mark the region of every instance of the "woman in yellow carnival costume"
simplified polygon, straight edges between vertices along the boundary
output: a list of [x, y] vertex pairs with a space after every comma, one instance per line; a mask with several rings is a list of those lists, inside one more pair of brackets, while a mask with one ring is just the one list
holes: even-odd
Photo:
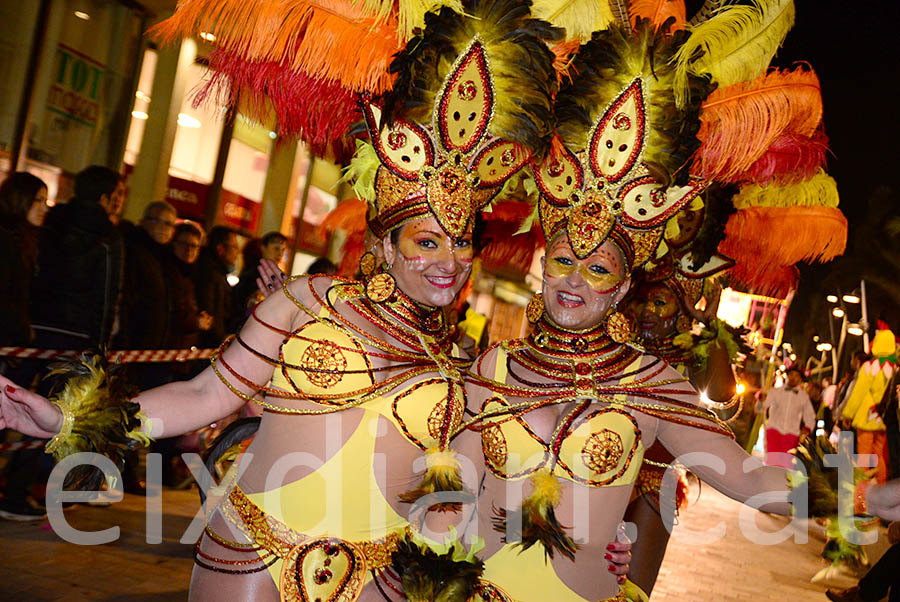
[[[590, 570], [604, 563], [606, 548], [628, 506], [646, 450], [658, 441], [675, 457], [691, 452], [709, 453], [725, 471], [697, 465], [689, 468], [728, 496], [743, 502], [762, 492], [779, 494], [782, 501], [765, 503], [764, 511], [790, 513], [788, 473], [753, 460], [735, 443], [727, 426], [702, 406], [685, 376], [658, 358], [628, 344], [627, 320], [616, 309], [631, 285], [632, 271], [657, 256], [666, 222], [694, 201], [711, 182], [750, 170], [768, 149], [750, 129], [762, 126], [768, 140], [790, 130], [777, 103], [769, 97], [770, 87], [792, 88], [780, 72], [762, 76], [794, 13], [790, 2], [764, 2], [750, 6], [722, 5], [686, 32], [681, 2], [634, 2], [634, 19], [620, 19], [580, 47], [555, 104], [560, 143], [535, 169], [541, 224], [548, 242], [541, 296], [528, 307], [535, 329], [527, 338], [496, 344], [474, 363], [466, 384], [470, 418], [453, 445], [485, 470], [475, 517], [462, 525], [486, 539], [483, 576], [477, 588], [479, 600], [530, 602], [549, 600], [570, 602], [639, 599], [645, 594]], [[833, 255], [833, 240], [810, 231], [805, 247], [767, 255], [759, 264], [786, 265], [805, 258]], [[754, 210], [736, 220], [743, 225], [758, 223], [768, 216], [767, 196], [757, 193]], [[818, 207], [807, 213], [801, 205], [796, 213], [828, 223], [843, 223], [834, 207]], [[767, 80], [746, 86], [741, 82], [758, 76]], [[718, 83], [715, 107], [709, 102]]]
[[[426, 494], [460, 487], [448, 439], [461, 423], [465, 407], [463, 375], [470, 363], [455, 355], [441, 308], [452, 303], [468, 278], [473, 258], [472, 228], [477, 214], [533, 155], [543, 153], [551, 135], [551, 105], [556, 76], [547, 42], [557, 31], [530, 16], [528, 3], [503, 0], [468, 3], [465, 18], [447, 8], [425, 17], [425, 30], [416, 32], [390, 68], [402, 84], [381, 100], [361, 99], [361, 111], [373, 142], [361, 154], [377, 158], [369, 175], [374, 191], [368, 224], [383, 246], [384, 267], [370, 253], [361, 259], [362, 283], [321, 277], [293, 278], [256, 308], [239, 334], [222, 347], [209, 368], [195, 379], [142, 392], [129, 404], [108, 408], [126, 432], [143, 420], [145, 433], [164, 438], [194, 430], [236, 410], [247, 399], [264, 406], [260, 429], [241, 462], [238, 480], [210, 520], [197, 548], [191, 598], [337, 600], [382, 599], [383, 584], [372, 581], [410, 530], [407, 504]], [[72, 451], [96, 414], [73, 396], [77, 385], [93, 385], [105, 396], [105, 376], [93, 369], [52, 403], [4, 380], [0, 425], [53, 438], [47, 449], [61, 455]]]

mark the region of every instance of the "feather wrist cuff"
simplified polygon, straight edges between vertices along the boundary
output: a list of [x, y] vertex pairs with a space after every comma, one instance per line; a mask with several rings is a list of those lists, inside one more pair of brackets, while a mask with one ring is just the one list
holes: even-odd
[[[62, 412], [63, 420], [60, 432], [49, 441], [45, 449], [58, 461], [70, 455], [83, 452], [98, 453], [109, 458], [121, 469], [124, 464], [124, 455], [127, 450], [146, 445], [151, 441], [150, 436], [140, 430], [142, 417], [139, 404], [129, 401], [138, 391], [126, 383], [117, 366], [107, 367], [105, 359], [98, 355], [91, 356], [86, 354], [79, 359], [58, 363], [53, 366], [50, 375], [63, 377], [64, 387], [50, 399]], [[71, 489], [96, 489], [103, 477], [103, 473], [91, 465], [78, 465], [68, 472], [64, 487]]]

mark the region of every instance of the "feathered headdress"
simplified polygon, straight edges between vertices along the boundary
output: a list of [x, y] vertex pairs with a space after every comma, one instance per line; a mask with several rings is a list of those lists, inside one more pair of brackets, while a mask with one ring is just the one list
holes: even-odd
[[711, 89], [705, 79], [690, 76], [696, 100], [689, 106], [677, 107], [672, 91], [675, 75], [672, 59], [687, 35], [683, 32], [669, 33], [667, 24], [658, 29], [639, 17], [633, 30], [630, 25], [615, 25], [597, 34], [579, 50], [572, 67], [573, 80], [561, 89], [556, 102], [560, 146], [535, 168], [535, 178], [541, 193], [539, 207], [541, 224], [548, 239], [565, 230], [577, 257], [588, 257], [608, 238], [618, 245], [630, 266], [641, 265], [651, 258], [659, 244], [666, 221], [700, 193], [704, 183], [688, 174], [689, 159], [699, 145], [697, 138], [699, 103]]
[[395, 85], [380, 103], [363, 100], [363, 109], [374, 149], [380, 162], [375, 179], [374, 215], [369, 224], [378, 237], [410, 220], [432, 213], [446, 232], [455, 239], [463, 235], [477, 211], [485, 206], [500, 190], [504, 182], [536, 155], [543, 155], [553, 131], [552, 99], [556, 78], [553, 66], [554, 56], [546, 44], [561, 32], [530, 16], [529, 3], [518, 0], [476, 0], [466, 6], [466, 17], [446, 8], [425, 16], [425, 29], [413, 37], [391, 65], [390, 71], [398, 76]]
[[[655, 270], [692, 285], [687, 292], [699, 290], [699, 279], [732, 266], [733, 278], [759, 291], [785, 287], [787, 269], [799, 261], [827, 261], [844, 251], [847, 222], [839, 210], [836, 183], [823, 171], [827, 143], [822, 124], [821, 90], [817, 76], [808, 66], [766, 72], [772, 58], [794, 21], [795, 12], [792, 0], [758, 0], [737, 4], [730, 0], [710, 0], [687, 22], [682, 0], [635, 0], [629, 3], [612, 0], [612, 22], [580, 48], [568, 71], [572, 81], [559, 92], [556, 107], [561, 145], [534, 171], [541, 192], [540, 217], [548, 238], [565, 229], [578, 256], [586, 256], [608, 237], [634, 256], [634, 266], [652, 258]], [[661, 243], [660, 226], [676, 222], [678, 213], [712, 184], [718, 198], [725, 192], [732, 198], [725, 204], [720, 197], [696, 241], [675, 249]]]

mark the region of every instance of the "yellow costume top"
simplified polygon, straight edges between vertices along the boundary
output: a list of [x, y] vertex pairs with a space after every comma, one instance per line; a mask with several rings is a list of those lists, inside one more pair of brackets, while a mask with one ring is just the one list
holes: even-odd
[[[386, 419], [409, 444], [421, 450], [436, 448], [461, 424], [465, 405], [461, 380], [441, 376], [458, 374], [467, 362], [451, 358], [452, 351], [440, 311], [419, 307], [396, 291], [393, 305], [371, 303], [359, 284], [335, 282], [322, 298], [317, 295], [311, 277], [309, 285], [321, 308], [315, 312], [287, 293], [310, 319], [291, 332], [274, 329], [285, 337], [276, 358], [267, 358], [238, 338], [237, 343], [276, 366], [270, 386], [261, 388], [266, 392], [265, 411], [299, 415], [328, 413], [354, 408], [363, 415], [340, 449], [306, 476], [276, 488], [250, 494], [235, 485], [222, 509], [223, 514], [246, 535], [258, 555], [257, 570], [267, 568], [285, 599], [354, 600], [373, 573], [387, 566], [399, 541], [406, 535], [409, 525], [386, 498], [376, 473], [384, 472], [376, 453], [380, 418]], [[401, 347], [372, 336], [336, 310], [336, 303], [343, 303], [342, 312], [365, 317], [377, 325], [389, 316], [397, 324], [421, 320], [422, 332], [395, 327], [388, 333], [405, 344]], [[229, 561], [202, 555], [197, 563], [215, 570], [250, 572], [246, 569], [221, 569]], [[269, 401], [275, 397], [302, 400], [300, 407], [280, 407]], [[220, 357], [213, 359], [218, 373], [224, 375], [218, 366], [240, 380], [240, 376]], [[348, 597], [333, 597], [337, 583]], [[216, 542], [224, 538], [206, 529]], [[305, 410], [310, 401], [318, 408]], [[254, 315], [255, 321], [273, 328]]]
[[[479, 432], [486, 470], [501, 480], [531, 479], [531, 492], [518, 509], [497, 508], [493, 521], [495, 530], [503, 533], [503, 545], [486, 560], [479, 599], [502, 602], [544, 600], [567, 602], [592, 602], [574, 590], [558, 575], [550, 558], [557, 552], [574, 561], [578, 546], [556, 518], [555, 509], [560, 500], [563, 480], [588, 488], [633, 487], [643, 462], [645, 449], [637, 417], [641, 414], [725, 433], [728, 429], [707, 412], [677, 398], [694, 393], [681, 384], [686, 379], [669, 379], [659, 376], [667, 365], [630, 347], [612, 342], [602, 328], [578, 333], [566, 332], [542, 316], [530, 337], [500, 344], [475, 362], [468, 380], [492, 393], [476, 410], [478, 415], [466, 424]], [[548, 436], [539, 434], [526, 420], [530, 412], [551, 406], [565, 407]], [[624, 589], [608, 600], [637, 599], [633, 589], [626, 595]], [[500, 506], [494, 499], [486, 507]]]
[[[508, 480], [528, 477], [542, 469], [546, 469], [556, 476], [588, 486], [629, 485], [634, 482], [644, 454], [640, 431], [636, 420], [620, 405], [615, 403], [603, 408], [580, 407], [563, 420], [550, 440], [544, 440], [530, 427], [522, 415], [510, 419], [502, 414], [491, 416], [510, 405], [503, 397], [496, 396], [483, 403], [481, 410], [486, 417], [481, 427], [482, 443], [486, 467], [497, 477]], [[497, 382], [506, 383], [508, 352], [501, 347], [498, 351], [493, 378]], [[641, 361], [638, 356], [626, 370], [632, 373]]]

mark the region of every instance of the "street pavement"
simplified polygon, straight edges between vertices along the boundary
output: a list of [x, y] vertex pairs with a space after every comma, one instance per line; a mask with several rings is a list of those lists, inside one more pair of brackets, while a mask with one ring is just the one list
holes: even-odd
[[[0, 565], [0, 601], [148, 601], [186, 600], [192, 566], [193, 545], [178, 543], [200, 506], [196, 490], [183, 491], [163, 490], [162, 543], [146, 543], [145, 498], [126, 494], [124, 500], [108, 507], [78, 506], [65, 514], [73, 528], [91, 532], [118, 526], [120, 536], [111, 543], [93, 546], [79, 546], [62, 541], [47, 522], [26, 524], [0, 521], [0, 548], [4, 557]], [[823, 546], [820, 530], [811, 529], [807, 543], [784, 542], [766, 546], [752, 543], [741, 532], [739, 521], [742, 506], [704, 485], [697, 499], [681, 515], [666, 556], [651, 602], [676, 602], [825, 601], [825, 584], [812, 584], [809, 579], [827, 563], [818, 556]], [[776, 532], [788, 525], [788, 519], [747, 511], [762, 531]], [[725, 529], [725, 536], [699, 546], [689, 533], [717, 528]], [[886, 547], [884, 529], [880, 530], [879, 542], [868, 549], [873, 562]], [[850, 585], [855, 581], [845, 577], [839, 584]]]

